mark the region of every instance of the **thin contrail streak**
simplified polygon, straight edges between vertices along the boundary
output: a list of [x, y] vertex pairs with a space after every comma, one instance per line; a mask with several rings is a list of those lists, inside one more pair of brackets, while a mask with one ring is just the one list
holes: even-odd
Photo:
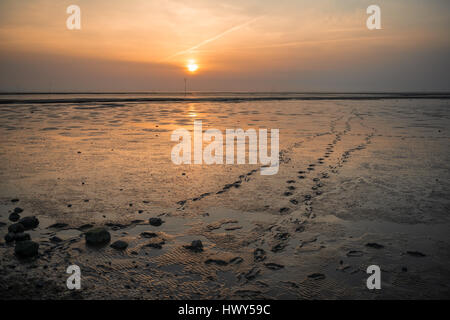
[[289, 47], [295, 47], [307, 44], [314, 44], [327, 43], [345, 41], [352, 41], [371, 40], [375, 40], [386, 39], [389, 37], [383, 36], [376, 37], [372, 36], [374, 37], [364, 37], [342, 38], [335, 39], [313, 40], [309, 40], [293, 42], [282, 43], [267, 45], [251, 47], [247, 47], [246, 49], [261, 49], [268, 48]]
[[254, 18], [240, 25], [231, 28], [209, 39], [205, 40], [194, 46], [190, 48], [176, 53], [164, 59], [163, 61], [166, 61], [171, 59], [177, 56], [188, 53], [201, 47], [205, 45], [221, 38], [227, 34], [235, 31], [240, 29], [261, 18], [263, 17], [261, 16]]

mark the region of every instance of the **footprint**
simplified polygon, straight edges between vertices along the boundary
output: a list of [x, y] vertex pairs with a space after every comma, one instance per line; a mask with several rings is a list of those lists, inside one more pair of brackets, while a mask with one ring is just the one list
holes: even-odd
[[266, 258], [266, 254], [265, 250], [261, 249], [262, 248], [258, 248], [256, 249], [255, 249], [253, 254], [254, 256], [254, 261], [256, 262], [260, 262], [265, 260]]
[[319, 273], [314, 273], [309, 275], [308, 274], [308, 278], [315, 280], [321, 280], [326, 278], [327, 277], [323, 274]]
[[280, 213], [285, 213], [289, 212], [289, 208], [285, 207], [281, 208], [279, 210]]
[[364, 252], [355, 250], [352, 250], [348, 252], [347, 255], [349, 257], [359, 257], [363, 256]]
[[268, 269], [275, 270], [279, 270], [283, 268], [284, 268], [284, 266], [279, 264], [273, 263], [266, 263], [264, 264]]

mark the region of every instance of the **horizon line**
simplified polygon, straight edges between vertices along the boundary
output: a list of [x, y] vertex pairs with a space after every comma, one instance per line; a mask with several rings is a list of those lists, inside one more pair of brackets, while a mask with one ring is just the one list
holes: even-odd
[[[265, 94], [269, 93], [274, 94], [346, 94], [450, 94], [450, 90], [373, 90], [351, 91], [345, 90], [341, 91], [325, 90], [309, 90], [305, 91], [285, 90], [249, 90], [245, 91], [229, 90], [192, 90], [186, 93], [188, 94], [199, 93], [232, 93], [237, 94], [241, 93], [243, 94], [247, 93], [256, 94], [258, 93]], [[0, 95], [7, 95], [38, 94], [181, 94], [185, 95], [185, 92], [180, 90], [172, 91], [157, 91], [159, 90], [151, 91], [152, 90], [146, 91], [0, 91]]]

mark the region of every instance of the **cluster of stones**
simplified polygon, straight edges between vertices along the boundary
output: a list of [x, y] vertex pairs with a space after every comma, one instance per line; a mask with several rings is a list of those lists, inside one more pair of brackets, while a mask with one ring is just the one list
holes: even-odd
[[[36, 228], [39, 224], [39, 220], [34, 216], [29, 216], [22, 218], [20, 217], [20, 213], [23, 213], [23, 209], [16, 207], [9, 217], [10, 221], [15, 222], [8, 226], [8, 232], [4, 238], [7, 243], [15, 243], [15, 254], [20, 258], [29, 258], [34, 257], [38, 255], [39, 244], [31, 240], [31, 236], [24, 232]], [[13, 199], [12, 202], [17, 202], [17, 199]]]

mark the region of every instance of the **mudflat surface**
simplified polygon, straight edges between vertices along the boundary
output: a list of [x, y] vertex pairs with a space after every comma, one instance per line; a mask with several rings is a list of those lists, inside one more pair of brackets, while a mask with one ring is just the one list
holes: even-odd
[[[99, 103], [3, 104], [0, 110], [0, 298], [67, 299], [229, 299], [233, 298], [306, 299], [383, 299], [450, 298], [450, 169], [450, 108], [448, 100], [388, 99], [384, 100], [203, 102], [157, 103]], [[260, 176], [260, 165], [173, 165], [170, 152], [175, 143], [170, 141], [171, 131], [181, 128], [193, 130], [193, 120], [202, 120], [204, 129], [275, 128], [280, 130], [280, 167], [277, 175]], [[14, 254], [14, 244], [3, 239], [11, 222], [8, 216], [17, 207], [23, 209], [19, 216], [36, 216], [41, 224], [27, 233], [40, 245], [38, 257], [21, 261]], [[95, 226], [104, 226], [111, 234], [111, 243], [120, 239], [129, 243], [125, 251], [109, 247], [88, 247], [83, 233]], [[371, 291], [366, 288], [366, 267], [374, 264], [380, 266], [382, 273], [382, 290]], [[82, 290], [68, 291], [66, 267], [77, 264], [82, 271]], [[185, 247], [193, 240], [202, 240], [203, 252], [196, 252]], [[159, 217], [165, 222], [160, 226], [149, 225], [149, 217]]]

